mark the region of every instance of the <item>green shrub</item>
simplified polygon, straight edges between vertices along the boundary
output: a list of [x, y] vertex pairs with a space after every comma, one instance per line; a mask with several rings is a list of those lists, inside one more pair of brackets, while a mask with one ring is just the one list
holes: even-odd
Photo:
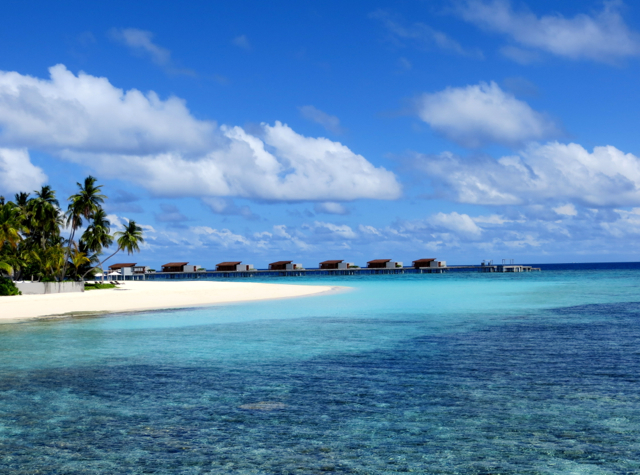
[[0, 296], [4, 296], [21, 295], [21, 293], [15, 285], [11, 279], [0, 277]]
[[111, 289], [116, 287], [115, 284], [109, 283], [85, 283], [84, 287], [85, 291], [94, 290]]

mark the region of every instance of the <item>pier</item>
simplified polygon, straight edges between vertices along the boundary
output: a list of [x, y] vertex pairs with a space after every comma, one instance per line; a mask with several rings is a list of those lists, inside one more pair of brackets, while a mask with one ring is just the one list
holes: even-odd
[[126, 280], [188, 280], [222, 278], [222, 279], [233, 278], [278, 277], [330, 276], [384, 275], [393, 274], [441, 274], [453, 272], [509, 273], [539, 271], [541, 269], [530, 266], [512, 264], [504, 265], [468, 265], [418, 268], [412, 267], [390, 268], [365, 268], [353, 267], [345, 269], [320, 269], [316, 268], [308, 269], [282, 270], [221, 271], [208, 270], [195, 272], [162, 272], [139, 275], [126, 276]]

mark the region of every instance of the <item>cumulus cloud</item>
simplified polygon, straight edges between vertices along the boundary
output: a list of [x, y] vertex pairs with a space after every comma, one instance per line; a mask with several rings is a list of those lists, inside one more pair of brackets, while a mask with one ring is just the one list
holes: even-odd
[[397, 42], [404, 40], [410, 41], [422, 48], [430, 48], [435, 46], [442, 50], [461, 55], [480, 59], [484, 57], [482, 53], [478, 48], [470, 49], [464, 48], [462, 45], [441, 31], [435, 29], [425, 24], [417, 22], [409, 25], [405, 25], [400, 21], [384, 10], [377, 10], [369, 15], [372, 18], [381, 21], [391, 35], [392, 39]]
[[[413, 164], [427, 174], [438, 192], [458, 202], [491, 205], [517, 205], [549, 201], [554, 202], [575, 203], [591, 207], [630, 206], [640, 205], [640, 159], [632, 154], [623, 152], [612, 146], [595, 147], [591, 153], [576, 143], [563, 144], [556, 142], [533, 144], [516, 155], [503, 157], [497, 160], [487, 156], [465, 159], [446, 152], [438, 156], [416, 155]], [[557, 208], [570, 216], [571, 208]]]
[[123, 91], [111, 85], [107, 79], [81, 73], [76, 76], [61, 64], [50, 69], [51, 78], [47, 80], [22, 75], [15, 72], [0, 72], [0, 146], [39, 149], [88, 166], [105, 177], [129, 179], [159, 196], [234, 196], [267, 200], [310, 201], [347, 201], [361, 198], [394, 199], [400, 196], [401, 188], [393, 173], [381, 167], [377, 167], [342, 144], [323, 138], [304, 137], [280, 122], [261, 125], [257, 134], [252, 135], [240, 127], [218, 126], [215, 122], [195, 119], [182, 100], [174, 97], [162, 100], [153, 91], [146, 94], [136, 90]]
[[330, 115], [310, 105], [299, 107], [300, 114], [306, 119], [319, 124], [328, 131], [338, 135], [344, 133], [344, 129], [340, 125], [340, 121], [338, 117]]
[[6, 196], [10, 194], [22, 191], [29, 191], [37, 189], [46, 183], [48, 178], [42, 169], [36, 166], [31, 163], [29, 154], [26, 149], [16, 149], [0, 148], [0, 195]]
[[456, 88], [449, 87], [442, 91], [430, 94], [425, 94], [417, 98], [415, 103], [418, 116], [435, 130], [449, 139], [467, 147], [478, 147], [490, 143], [496, 143], [512, 146], [533, 140], [548, 138], [559, 133], [555, 124], [544, 115], [532, 109], [527, 103], [516, 98], [510, 93], [504, 91], [494, 82]]
[[[494, 0], [489, 2], [481, 0], [468, 0], [459, 7], [458, 12], [463, 19], [489, 31], [500, 33], [522, 46], [540, 50], [559, 56], [572, 59], [586, 59], [607, 62], [620, 58], [636, 56], [640, 53], [640, 35], [627, 26], [620, 13], [621, 2], [613, 1], [605, 1], [603, 10], [592, 15], [578, 14], [571, 18], [567, 18], [559, 14], [539, 16], [527, 10], [515, 11], [508, 0]], [[506, 54], [516, 60], [525, 56], [521, 49], [516, 56], [511, 48]]]

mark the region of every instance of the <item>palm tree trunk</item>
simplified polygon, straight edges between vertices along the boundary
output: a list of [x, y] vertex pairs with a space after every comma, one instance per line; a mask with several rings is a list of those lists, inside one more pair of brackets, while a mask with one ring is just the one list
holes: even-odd
[[[90, 268], [82, 277], [83, 281], [85, 279], [86, 275], [90, 273], [93, 270], [99, 267], [102, 268], [102, 265], [109, 259], [122, 250], [119, 246], [116, 251], [112, 254], [106, 258], [96, 266]], [[104, 269], [102, 269], [103, 271], [103, 278], [104, 276]]]
[[64, 264], [63, 269], [61, 275], [61, 281], [65, 281], [64, 280], [66, 273], [68, 261], [69, 258], [71, 253], [71, 247], [73, 243], [73, 237], [74, 239], [76, 229], [75, 226], [72, 226], [72, 231], [69, 239], [69, 243], [67, 249], [65, 253]]

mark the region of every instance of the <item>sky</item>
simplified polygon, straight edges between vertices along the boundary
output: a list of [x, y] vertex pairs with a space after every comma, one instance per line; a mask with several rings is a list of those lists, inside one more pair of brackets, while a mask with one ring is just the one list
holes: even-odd
[[49, 2], [26, 0], [5, 4], [0, 19], [0, 194], [10, 200], [17, 191], [31, 192], [48, 183], [64, 203], [88, 174], [97, 177], [108, 199], [106, 206], [114, 232], [130, 219], [144, 227], [145, 242], [140, 254], [113, 259], [158, 267], [169, 261], [185, 261], [210, 269], [220, 261], [237, 260], [262, 268], [276, 260], [293, 260], [311, 268], [326, 259], [343, 259], [363, 266], [370, 259], [387, 258], [405, 262], [432, 257], [454, 264], [478, 264], [483, 260], [513, 259], [520, 263], [640, 261], [640, 147], [637, 129], [640, 116], [640, 4], [618, 1], [397, 0], [393, 1], [144, 1]]

